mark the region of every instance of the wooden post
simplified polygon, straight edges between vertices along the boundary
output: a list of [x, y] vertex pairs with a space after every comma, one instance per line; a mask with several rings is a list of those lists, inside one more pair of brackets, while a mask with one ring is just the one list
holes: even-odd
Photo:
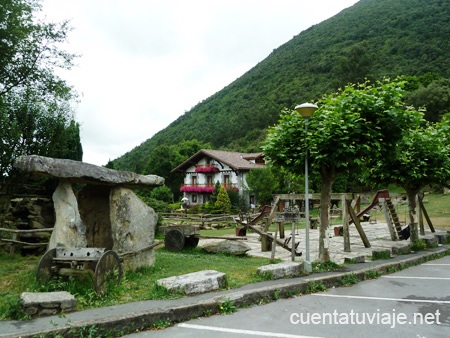
[[348, 207], [346, 201], [346, 199], [343, 195], [341, 199], [342, 211], [343, 230], [344, 242], [344, 252], [349, 252], [351, 251], [350, 246], [349, 225], [348, 211], [347, 209]]
[[349, 213], [350, 217], [351, 217], [360, 236], [366, 248], [370, 248], [371, 246], [369, 241], [366, 236], [358, 218], [355, 212], [351, 206], [351, 202], [349, 201], [347, 201], [347, 206]]
[[277, 239], [277, 235], [279, 227], [280, 222], [277, 222], [274, 236], [274, 240], [272, 242], [272, 246], [271, 257], [270, 261], [273, 265], [275, 259], [275, 255]]
[[434, 234], [435, 230], [435, 229], [424, 206], [422, 199], [419, 199], [419, 201], [420, 207], [430, 228], [430, 229]]
[[291, 260], [294, 261], [295, 261], [296, 252], [295, 243], [295, 223], [296, 222], [292, 221], [292, 225], [291, 242], [292, 247], [291, 250]]

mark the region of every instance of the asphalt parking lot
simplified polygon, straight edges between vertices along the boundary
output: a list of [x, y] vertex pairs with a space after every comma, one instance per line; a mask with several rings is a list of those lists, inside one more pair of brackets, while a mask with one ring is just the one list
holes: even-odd
[[146, 331], [126, 336], [131, 337], [264, 337], [393, 337], [450, 337], [450, 255], [440, 259], [432, 261], [394, 273], [346, 287], [333, 288], [319, 293], [280, 300], [268, 304], [241, 309], [230, 315], [218, 315], [187, 321], [159, 331]]

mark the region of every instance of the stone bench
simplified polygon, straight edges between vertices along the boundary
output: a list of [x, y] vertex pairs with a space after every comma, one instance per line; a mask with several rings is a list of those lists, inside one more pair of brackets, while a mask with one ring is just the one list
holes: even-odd
[[257, 275], [270, 275], [272, 279], [277, 279], [285, 277], [292, 277], [301, 275], [303, 270], [303, 263], [293, 262], [281, 262], [283, 263], [265, 265], [258, 268], [257, 271]]
[[23, 292], [20, 297], [22, 307], [25, 313], [33, 317], [38, 317], [58, 314], [64, 312], [70, 312], [76, 310], [77, 301], [73, 295], [65, 291], [58, 292]]
[[157, 280], [157, 285], [161, 286], [172, 292], [182, 292], [186, 294], [197, 294], [217, 290], [226, 287], [226, 277], [224, 273], [213, 270], [205, 270], [201, 271], [178, 276], [175, 276]]

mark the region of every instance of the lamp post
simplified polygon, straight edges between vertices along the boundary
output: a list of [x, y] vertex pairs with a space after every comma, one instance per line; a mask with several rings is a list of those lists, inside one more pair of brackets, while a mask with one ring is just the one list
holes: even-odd
[[[305, 204], [306, 234], [306, 255], [304, 268], [305, 272], [312, 272], [312, 269], [310, 257], [310, 245], [309, 230], [310, 226], [309, 207], [309, 202], [308, 179], [308, 147], [306, 147], [305, 158]], [[302, 103], [304, 104], [296, 105], [295, 109], [305, 120], [305, 135], [307, 135], [307, 131], [309, 119], [314, 113], [318, 109], [317, 105], [309, 103]]]

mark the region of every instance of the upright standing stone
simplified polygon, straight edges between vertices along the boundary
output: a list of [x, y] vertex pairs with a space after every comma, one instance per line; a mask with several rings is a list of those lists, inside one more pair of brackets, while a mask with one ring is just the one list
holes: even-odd
[[114, 245], [113, 250], [120, 254], [128, 252], [140, 252], [136, 254], [125, 255], [123, 263], [125, 270], [135, 270], [140, 267], [150, 266], [154, 264], [154, 250], [142, 250], [153, 243], [155, 234], [155, 225], [157, 221], [157, 214], [133, 193], [130, 189], [124, 188], [113, 188], [110, 197], [110, 211], [111, 229]]
[[60, 181], [53, 195], [53, 199], [56, 217], [54, 229], [51, 236], [48, 249], [54, 248], [58, 246], [73, 247], [87, 247], [86, 232], [86, 228], [80, 216], [77, 199], [72, 189], [71, 183], [67, 180], [60, 180]]

